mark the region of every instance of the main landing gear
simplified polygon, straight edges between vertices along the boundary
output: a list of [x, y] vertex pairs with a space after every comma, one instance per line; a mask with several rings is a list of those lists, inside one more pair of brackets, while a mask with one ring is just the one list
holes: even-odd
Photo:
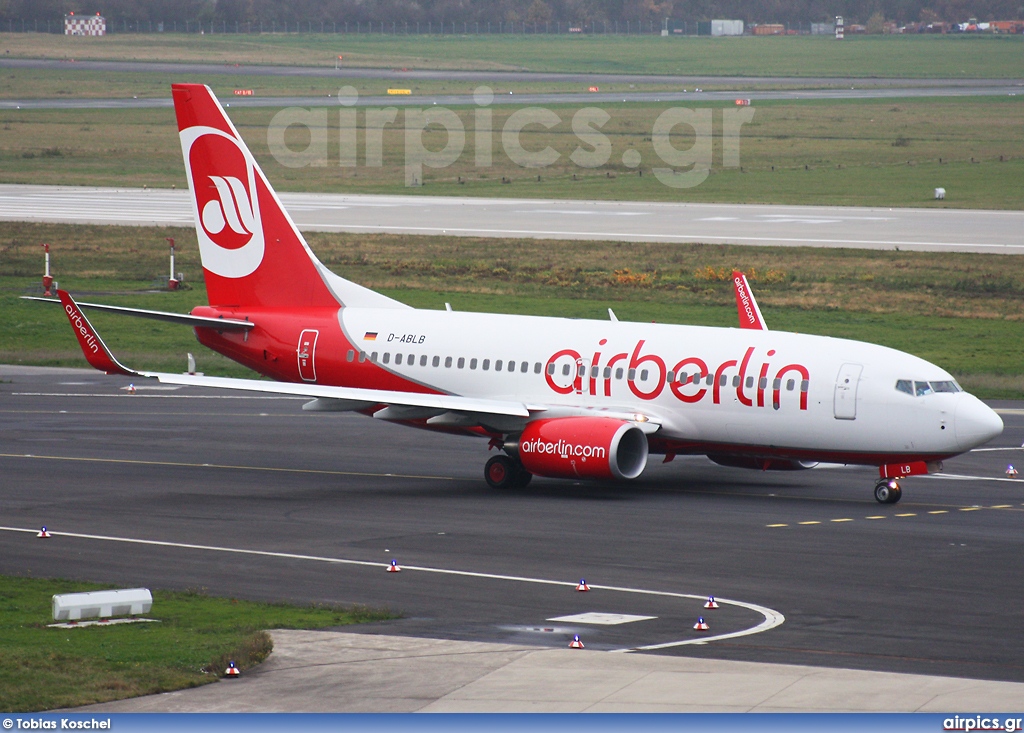
[[877, 501], [883, 504], [895, 504], [900, 501], [902, 491], [897, 479], [893, 478], [879, 480], [875, 485], [874, 494]]
[[526, 487], [534, 476], [524, 468], [520, 462], [506, 455], [497, 455], [490, 458], [485, 465], [485, 479], [490, 487], [498, 489], [517, 489]]

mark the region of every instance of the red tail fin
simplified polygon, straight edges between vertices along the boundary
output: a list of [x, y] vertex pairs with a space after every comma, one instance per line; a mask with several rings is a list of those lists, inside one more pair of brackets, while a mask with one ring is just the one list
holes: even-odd
[[189, 184], [193, 197], [193, 206], [197, 233], [210, 305], [222, 306], [309, 307], [338, 305], [339, 301], [326, 282], [320, 265], [278, 199], [255, 160], [208, 86], [195, 84], [173, 84], [172, 93]]

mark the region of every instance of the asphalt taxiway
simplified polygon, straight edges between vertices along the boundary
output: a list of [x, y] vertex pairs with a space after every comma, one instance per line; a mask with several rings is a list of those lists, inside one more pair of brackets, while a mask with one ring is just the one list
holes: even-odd
[[[587, 240], [725, 243], [765, 246], [845, 247], [883, 250], [942, 251], [1024, 254], [1024, 212], [957, 209], [929, 209], [547, 200], [538, 199], [290, 193], [280, 193], [280, 200], [299, 228], [305, 231], [385, 232], [404, 234]], [[126, 225], [195, 226], [187, 190], [76, 187], [0, 184], [0, 220]]]
[[[1005, 466], [1020, 458], [1024, 413], [1021, 404], [999, 404], [1007, 430], [986, 448], [947, 462], [945, 477], [908, 478], [900, 505], [878, 506], [871, 495], [875, 472], [869, 468], [824, 467], [800, 473], [762, 473], [716, 467], [701, 457], [652, 464], [641, 479], [629, 484], [587, 484], [539, 479], [522, 491], [493, 492], [481, 480], [487, 450], [482, 441], [434, 435], [347, 414], [303, 413], [299, 401], [144, 384], [131, 396], [125, 379], [88, 371], [0, 367], [0, 573], [87, 579], [114, 585], [204, 589], [215, 595], [386, 606], [403, 617], [350, 630], [359, 633], [561, 648], [578, 632], [591, 651], [655, 648], [662, 655], [1024, 682], [1024, 612], [1018, 598], [1024, 571], [1024, 481], [1006, 479]], [[704, 613], [701, 600], [709, 594], [737, 603]], [[713, 628], [704, 636], [691, 627], [704, 614]], [[44, 523], [55, 535], [47, 541], [33, 536]], [[405, 567], [401, 573], [384, 572], [392, 558]], [[575, 592], [580, 577], [595, 590]]]

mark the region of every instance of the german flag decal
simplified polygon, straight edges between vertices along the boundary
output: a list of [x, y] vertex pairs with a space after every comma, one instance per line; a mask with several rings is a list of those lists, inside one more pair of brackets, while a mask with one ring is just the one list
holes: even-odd
[[364, 336], [364, 341], [375, 341], [377, 337], [377, 332], [366, 332]]

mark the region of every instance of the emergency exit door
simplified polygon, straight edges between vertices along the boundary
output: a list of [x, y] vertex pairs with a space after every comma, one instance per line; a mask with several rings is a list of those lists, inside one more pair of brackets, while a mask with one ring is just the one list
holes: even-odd
[[298, 367], [299, 374], [302, 380], [308, 382], [316, 382], [315, 359], [315, 352], [318, 335], [318, 330], [308, 329], [302, 331], [300, 335], [297, 349]]

